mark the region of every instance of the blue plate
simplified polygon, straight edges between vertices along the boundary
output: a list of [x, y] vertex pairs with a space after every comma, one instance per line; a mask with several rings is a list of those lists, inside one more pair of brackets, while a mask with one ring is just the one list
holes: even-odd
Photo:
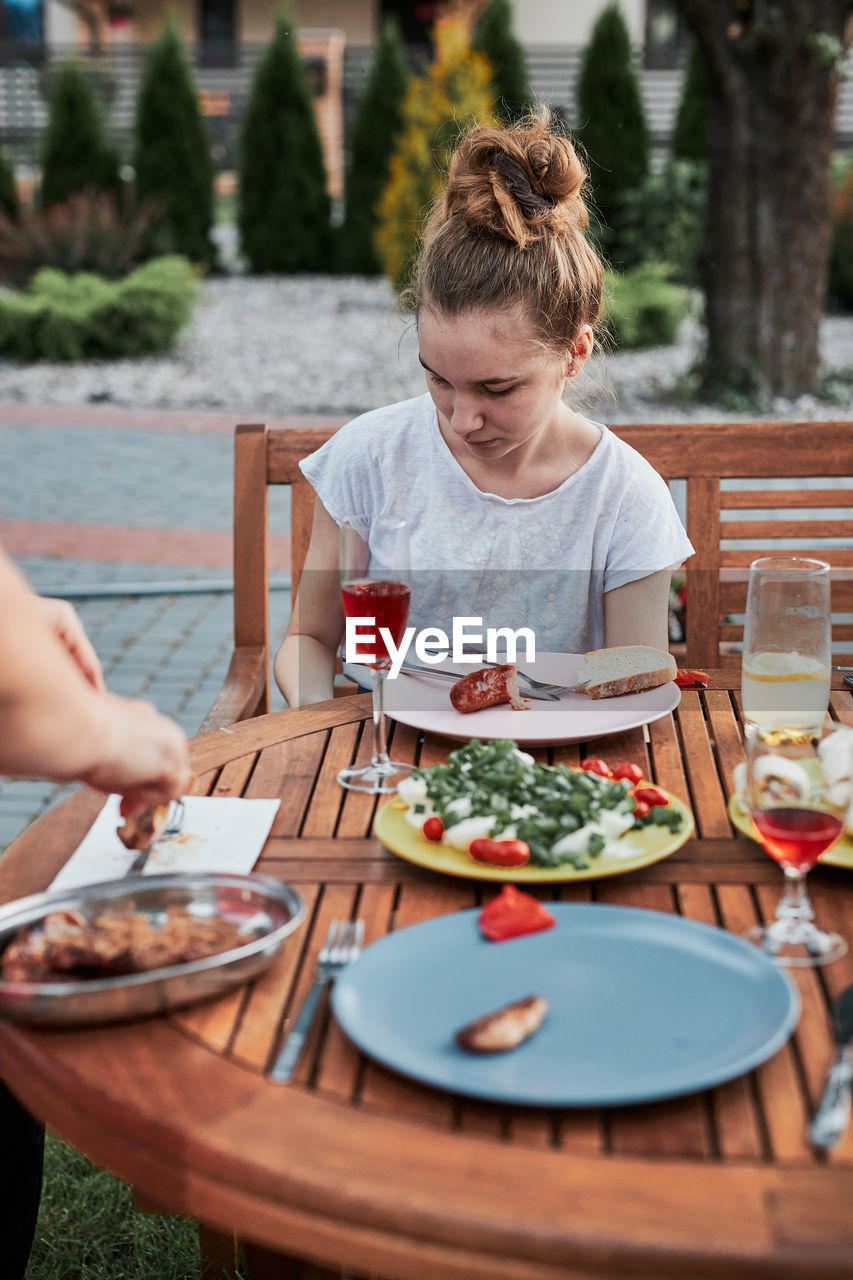
[[[396, 1071], [436, 1087], [471, 1096], [526, 1105], [579, 1106], [631, 1104], [680, 1095], [711, 1087], [756, 1067], [784, 1044], [796, 1025], [800, 1006], [797, 990], [788, 976], [751, 944], [723, 930], [666, 913], [602, 904], [548, 903], [557, 925], [547, 931], [499, 943], [487, 942], [478, 931], [477, 908], [429, 920], [392, 933], [369, 947], [337, 980], [332, 997], [333, 1012], [345, 1033], [363, 1052]], [[531, 994], [547, 997], [551, 1008], [541, 1028], [516, 1050], [493, 1055], [473, 1055], [457, 1047], [454, 1032], [481, 1015]]]

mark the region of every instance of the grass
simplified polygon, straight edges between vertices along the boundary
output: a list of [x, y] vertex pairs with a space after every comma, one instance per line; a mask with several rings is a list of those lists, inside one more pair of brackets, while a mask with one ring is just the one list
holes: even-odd
[[164, 1217], [137, 1211], [130, 1189], [107, 1172], [100, 1169], [49, 1133], [45, 1151], [45, 1167], [40, 1216], [25, 1280], [201, 1280], [196, 1222], [183, 1217]]

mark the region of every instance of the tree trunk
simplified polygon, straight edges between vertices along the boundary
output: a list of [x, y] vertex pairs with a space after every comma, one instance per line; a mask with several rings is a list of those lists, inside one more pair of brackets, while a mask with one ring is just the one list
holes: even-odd
[[675, 0], [703, 51], [708, 98], [709, 172], [705, 275], [707, 338], [706, 383], [793, 397], [815, 389], [818, 373], [820, 319], [824, 309], [830, 237], [829, 178], [845, 15], [853, 8], [852, 0]]

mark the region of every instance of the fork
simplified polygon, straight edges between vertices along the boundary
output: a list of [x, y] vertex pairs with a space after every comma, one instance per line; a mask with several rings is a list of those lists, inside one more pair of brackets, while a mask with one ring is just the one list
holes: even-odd
[[[551, 701], [558, 700], [562, 694], [573, 691], [569, 687], [553, 685], [537, 681], [517, 670], [518, 679], [527, 681], [526, 689], [532, 696]], [[456, 682], [461, 678], [459, 672], [452, 672], [438, 668], [422, 667], [407, 660], [400, 667], [401, 672], [418, 675], [431, 676]], [[494, 667], [506, 664], [482, 661], [481, 665]]]
[[326, 938], [318, 956], [314, 982], [303, 1003], [297, 1018], [275, 1060], [270, 1075], [272, 1081], [282, 1083], [290, 1080], [304, 1047], [323, 992], [335, 979], [344, 967], [357, 959], [361, 949], [364, 932], [364, 921], [359, 919], [354, 922], [332, 919]]
[[[528, 675], [524, 672], [517, 668], [517, 677], [520, 682], [525, 682], [528, 688], [544, 695], [551, 695], [556, 699], [565, 694], [575, 691], [576, 686], [564, 686], [543, 682]], [[497, 662], [491, 662], [484, 659], [482, 665], [494, 667], [504, 665]]]
[[146, 865], [148, 858], [156, 844], [171, 838], [180, 833], [182, 828], [185, 811], [185, 806], [182, 800], [170, 802], [166, 825], [161, 835], [155, 838], [148, 846], [137, 853], [126, 873], [128, 875], [140, 873]]

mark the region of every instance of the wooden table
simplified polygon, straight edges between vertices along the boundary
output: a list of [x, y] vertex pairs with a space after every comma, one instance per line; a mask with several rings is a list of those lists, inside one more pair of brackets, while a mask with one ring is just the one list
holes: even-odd
[[[251, 721], [195, 740], [201, 791], [283, 799], [259, 868], [298, 886], [308, 902], [308, 919], [261, 981], [226, 998], [171, 1017], [100, 1030], [53, 1032], [0, 1027], [0, 1072], [30, 1108], [74, 1144], [159, 1204], [271, 1248], [374, 1275], [426, 1280], [547, 1280], [563, 1278], [849, 1277], [853, 1269], [853, 1137], [825, 1158], [811, 1152], [805, 1126], [832, 1054], [827, 1001], [853, 979], [853, 955], [821, 970], [794, 971], [804, 1005], [795, 1037], [760, 1068], [712, 1091], [653, 1105], [597, 1110], [528, 1110], [475, 1102], [420, 1087], [360, 1057], [329, 1018], [317, 1028], [291, 1086], [273, 1086], [264, 1075], [283, 1031], [310, 983], [315, 957], [331, 917], [365, 917], [368, 941], [424, 918], [473, 906], [494, 887], [439, 877], [392, 856], [370, 834], [372, 799], [339, 790], [334, 777], [341, 764], [370, 754], [369, 699], [359, 695]], [[781, 889], [780, 871], [751, 841], [734, 835], [725, 810], [732, 769], [741, 756], [736, 673], [714, 672], [708, 692], [686, 692], [677, 711], [642, 730], [584, 745], [582, 752], [638, 761], [663, 786], [691, 801], [697, 836], [666, 860], [630, 875], [556, 888], [562, 900], [619, 903], [676, 913], [739, 931], [773, 910]], [[0, 865], [0, 899], [9, 899], [44, 887], [83, 835], [101, 800], [82, 792], [39, 820], [12, 845]], [[821, 921], [853, 939], [853, 874], [821, 867], [809, 880]], [[434, 763], [454, 744], [397, 728], [394, 753]], [[840, 688], [831, 695], [833, 717], [853, 724], [851, 694]], [[554, 748], [553, 758], [574, 762], [578, 745]]]

